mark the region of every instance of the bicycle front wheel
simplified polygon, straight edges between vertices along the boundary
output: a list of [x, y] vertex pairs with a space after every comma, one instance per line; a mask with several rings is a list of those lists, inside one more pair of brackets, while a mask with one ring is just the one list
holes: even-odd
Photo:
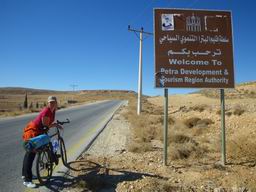
[[36, 162], [36, 169], [37, 177], [39, 181], [41, 184], [45, 184], [50, 178], [52, 175], [53, 168], [53, 164], [51, 160], [51, 155], [49, 150], [42, 150], [44, 151], [40, 151], [38, 154]]
[[60, 141], [60, 149], [62, 161], [64, 165], [67, 165], [67, 157], [65, 145], [63, 138], [60, 138], [59, 143]]

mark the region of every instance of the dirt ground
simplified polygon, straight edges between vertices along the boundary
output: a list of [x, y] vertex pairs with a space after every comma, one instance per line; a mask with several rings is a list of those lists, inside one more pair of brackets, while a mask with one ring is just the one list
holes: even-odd
[[[131, 124], [124, 115], [127, 113], [128, 108], [124, 107], [119, 111], [93, 144], [90, 149], [81, 156], [77, 162], [73, 162], [69, 165], [74, 169], [69, 172], [70, 177], [75, 178], [73, 184], [67, 188], [63, 189], [64, 192], [71, 191], [79, 192], [86, 191], [117, 191], [122, 192], [127, 191], [203, 191], [230, 191], [235, 192], [256, 191], [256, 146], [255, 142], [256, 130], [256, 107], [255, 98], [251, 97], [241, 98], [237, 97], [231, 98], [226, 100], [226, 127], [227, 149], [227, 163], [224, 167], [220, 162], [221, 156], [220, 150], [221, 146], [220, 133], [221, 133], [220, 124], [220, 102], [219, 98], [210, 97], [197, 93], [198, 94], [179, 95], [169, 96], [169, 116], [175, 121], [169, 124], [169, 135], [175, 135], [176, 137], [169, 136], [170, 140], [179, 140], [176, 138], [183, 138], [177, 142], [170, 141], [168, 148], [168, 166], [163, 165], [163, 143], [161, 137], [157, 136], [151, 138], [149, 142], [151, 146], [150, 150], [139, 152], [134, 152], [129, 149], [134, 137], [134, 133]], [[152, 97], [147, 99], [148, 104], [153, 105], [149, 117], [144, 121], [152, 121], [157, 129], [162, 129], [162, 124], [152, 120], [157, 116], [161, 117], [161, 115], [153, 115], [163, 110], [163, 97]]]

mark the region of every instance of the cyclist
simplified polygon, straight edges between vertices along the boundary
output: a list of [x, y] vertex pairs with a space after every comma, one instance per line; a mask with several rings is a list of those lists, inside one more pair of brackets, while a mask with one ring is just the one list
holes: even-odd
[[[49, 96], [47, 101], [48, 103], [46, 107], [42, 109], [38, 116], [32, 121], [28, 123], [26, 127], [24, 128], [23, 139], [25, 141], [29, 139], [39, 135], [45, 133], [44, 127], [50, 128], [55, 127], [59, 127], [57, 128], [63, 129], [63, 127], [54, 122], [55, 118], [55, 113], [57, 109], [58, 105], [57, 102], [57, 98], [54, 96]], [[36, 186], [32, 181], [32, 167], [33, 163], [36, 153], [33, 151], [28, 151], [30, 152], [26, 152], [24, 158], [23, 162], [22, 175], [22, 179], [24, 180], [23, 185], [24, 185], [29, 188], [35, 188]]]

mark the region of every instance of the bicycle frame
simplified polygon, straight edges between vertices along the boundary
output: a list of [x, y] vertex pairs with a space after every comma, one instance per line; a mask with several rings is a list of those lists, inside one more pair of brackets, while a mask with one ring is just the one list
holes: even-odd
[[[40, 148], [36, 151], [38, 155], [37, 160], [36, 166], [37, 168], [37, 176], [40, 183], [43, 184], [49, 180], [52, 174], [53, 168], [53, 160], [52, 155], [56, 155], [55, 158], [57, 158], [57, 163], [55, 162], [56, 166], [58, 163], [58, 155], [53, 153], [53, 148], [51, 142], [41, 148]], [[58, 127], [56, 127], [57, 132], [52, 135], [50, 135], [50, 139], [51, 138], [57, 135], [57, 139], [59, 143], [60, 147], [60, 153], [64, 167], [65, 166], [67, 165], [67, 158], [64, 140], [63, 139], [60, 134], [60, 131]], [[62, 125], [67, 123], [71, 123], [70, 122], [68, 119], [64, 122], [61, 122], [57, 120], [57, 124]], [[48, 128], [46, 134], [48, 134], [48, 130], [49, 130]], [[46, 176], [43, 175], [46, 174]]]

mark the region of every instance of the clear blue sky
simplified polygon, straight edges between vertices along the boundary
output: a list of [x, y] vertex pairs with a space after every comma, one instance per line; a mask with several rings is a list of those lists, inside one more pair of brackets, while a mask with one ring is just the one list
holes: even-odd
[[[128, 32], [127, 27], [128, 23], [135, 28], [139, 28], [143, 26], [145, 31], [153, 32], [153, 8], [186, 8], [228, 10], [232, 10], [233, 20], [235, 75], [236, 83], [255, 80], [256, 68], [256, 26], [255, 22], [256, 14], [255, 8], [256, 2], [252, 0], [234, 1], [236, 0], [0, 0], [0, 87], [10, 86], [62, 90], [71, 90], [70, 84], [78, 84], [77, 89], [121, 89], [137, 91], [137, 83], [139, 47], [139, 41], [134, 33]], [[154, 66], [153, 37], [148, 37], [143, 43], [143, 93], [149, 95], [162, 95], [164, 90], [154, 89]], [[170, 93], [182, 93], [192, 90], [184, 89], [170, 89]]]

